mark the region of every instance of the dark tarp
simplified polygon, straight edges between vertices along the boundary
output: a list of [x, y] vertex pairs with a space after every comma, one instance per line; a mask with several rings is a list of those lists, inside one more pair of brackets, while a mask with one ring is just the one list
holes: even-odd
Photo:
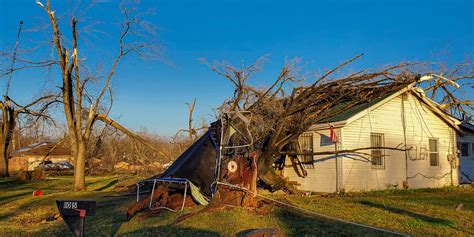
[[162, 178], [168, 177], [175, 178], [183, 178], [187, 179], [197, 186], [203, 194], [209, 197], [211, 196], [211, 185], [214, 181], [217, 153], [216, 146], [213, 141], [211, 136], [216, 133], [212, 132], [215, 128], [210, 130], [200, 138], [173, 162], [173, 164], [159, 177]]

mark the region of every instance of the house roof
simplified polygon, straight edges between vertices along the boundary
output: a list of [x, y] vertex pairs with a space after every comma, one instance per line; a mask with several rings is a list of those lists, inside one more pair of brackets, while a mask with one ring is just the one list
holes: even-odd
[[70, 149], [65, 148], [53, 143], [49, 142], [38, 142], [40, 143], [35, 143], [21, 148], [16, 150], [11, 153], [11, 157], [26, 156], [52, 156], [71, 155], [71, 153]]
[[474, 131], [474, 125], [469, 123], [463, 123], [460, 125], [463, 130], [466, 131], [473, 133]]
[[333, 113], [337, 115], [321, 120], [316, 124], [323, 127], [330, 127], [329, 123], [335, 126], [343, 126], [347, 123], [352, 119], [356, 118], [362, 114], [366, 110], [384, 101], [407, 92], [410, 92], [418, 98], [431, 109], [431, 111], [437, 115], [450, 126], [459, 132], [461, 131], [459, 126], [460, 122], [455, 118], [441, 110], [439, 105], [435, 102], [424, 96], [424, 92], [419, 88], [413, 86], [413, 84], [398, 91], [393, 92], [368, 102], [362, 103], [357, 104], [346, 110], [340, 113], [338, 111], [348, 105], [350, 101], [345, 102], [331, 108], [328, 112], [329, 114]]
[[[332, 123], [337, 122], [344, 121], [363, 111], [367, 109], [395, 93], [396, 92], [393, 92], [369, 102], [362, 103], [355, 105], [349, 109], [348, 109], [341, 113], [339, 113], [334, 116], [322, 120], [318, 123]], [[335, 106], [328, 111], [328, 113], [334, 113], [341, 109], [342, 108], [346, 107], [346, 106], [351, 103], [348, 101]]]

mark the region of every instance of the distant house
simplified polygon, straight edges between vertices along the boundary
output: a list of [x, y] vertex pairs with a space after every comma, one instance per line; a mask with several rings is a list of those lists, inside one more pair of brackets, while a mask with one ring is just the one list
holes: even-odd
[[9, 171], [31, 171], [35, 169], [43, 160], [47, 161], [51, 161], [55, 163], [62, 161], [67, 161], [73, 164], [72, 159], [71, 150], [56, 145], [56, 144], [48, 142], [40, 142], [19, 149], [12, 152], [9, 159]]
[[474, 125], [466, 123], [461, 124], [462, 132], [458, 138], [459, 165], [460, 171], [460, 183], [470, 183], [474, 182]]
[[[292, 181], [297, 181], [301, 190], [320, 192], [364, 191], [385, 189], [391, 187], [407, 187], [412, 188], [439, 187], [459, 184], [459, 175], [457, 163], [456, 135], [460, 134], [459, 121], [443, 112], [436, 103], [427, 98], [420, 88], [409, 86], [399, 91], [370, 102], [357, 105], [339, 114], [313, 126], [299, 137], [299, 144], [302, 151], [311, 152], [337, 151], [374, 147], [406, 148], [412, 148], [408, 151], [388, 149], [369, 149], [340, 153], [332, 155], [300, 155], [299, 159], [307, 173], [307, 177], [302, 177], [301, 172], [296, 172], [288, 158], [282, 173]], [[331, 132], [337, 135], [337, 140], [331, 138]]]

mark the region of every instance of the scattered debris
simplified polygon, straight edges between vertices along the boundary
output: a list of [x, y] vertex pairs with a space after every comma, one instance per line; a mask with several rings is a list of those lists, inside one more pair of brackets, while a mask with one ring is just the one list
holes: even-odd
[[45, 223], [57, 220], [61, 217], [59, 213], [55, 213], [57, 214], [52, 214], [50, 215], [45, 219], [41, 221], [41, 223]]
[[[143, 200], [138, 200], [127, 210], [127, 215], [130, 219], [135, 213], [148, 207], [152, 213], [158, 213], [162, 210], [151, 210], [162, 207], [174, 211], [179, 210], [183, 201], [183, 194], [188, 193], [184, 202], [186, 207], [200, 204], [202, 198], [210, 200], [208, 211], [215, 207], [223, 205], [247, 207], [257, 207], [255, 196], [257, 192], [257, 182], [258, 170], [257, 166], [258, 154], [250, 148], [252, 143], [248, 128], [250, 113], [232, 112], [223, 115], [220, 121], [212, 123], [207, 133], [199, 139], [180, 156], [164, 173], [146, 180], [152, 182], [141, 182], [138, 187], [137, 192], [147, 190], [152, 193]], [[222, 181], [250, 191], [246, 192], [227, 186], [220, 186]], [[186, 186], [176, 184], [183, 181], [192, 183], [194, 185]], [[193, 191], [192, 186], [199, 187]], [[169, 183], [175, 179], [174, 185]]]

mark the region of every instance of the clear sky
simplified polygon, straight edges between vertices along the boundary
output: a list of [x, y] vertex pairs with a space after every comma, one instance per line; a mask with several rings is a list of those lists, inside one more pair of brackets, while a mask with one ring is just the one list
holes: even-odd
[[[211, 120], [212, 108], [231, 95], [233, 91], [229, 83], [198, 62], [199, 57], [211, 60], [226, 60], [236, 64], [252, 62], [263, 55], [269, 54], [270, 62], [266, 63], [263, 71], [255, 79], [256, 84], [264, 85], [276, 77], [285, 57], [302, 57], [307, 64], [308, 70], [319, 71], [330, 68], [360, 53], [365, 53], [364, 57], [351, 67], [358, 68], [379, 66], [406, 61], [428, 60], [434, 56], [441, 54], [452, 63], [474, 58], [474, 0], [418, 1], [355, 1], [281, 1], [259, 0], [248, 1], [224, 0], [184, 0], [152, 1], [142, 1], [142, 8], [156, 8], [156, 14], [145, 19], [158, 26], [158, 39], [163, 48], [162, 54], [166, 62], [160, 61], [141, 61], [137, 59], [128, 59], [120, 66], [113, 86], [115, 99], [112, 115], [127, 127], [134, 129], [146, 128], [161, 135], [172, 135], [180, 128], [187, 126], [187, 109], [185, 104], [197, 96], [196, 119]], [[116, 50], [113, 46], [120, 15], [117, 1], [100, 0], [86, 15], [84, 25], [98, 22], [101, 33], [89, 35], [88, 39], [92, 44], [83, 46], [91, 48], [87, 51], [87, 60], [109, 63]], [[0, 50], [12, 50], [19, 21], [23, 19], [26, 30], [48, 21], [44, 12], [33, 0], [0, 0]], [[45, 72], [33, 71], [16, 74], [12, 85], [14, 98], [26, 101], [37, 93], [38, 89], [45, 86]], [[26, 31], [23, 45], [34, 45], [48, 38], [48, 32], [38, 33]], [[68, 14], [68, 1], [51, 1], [58, 14]]]

